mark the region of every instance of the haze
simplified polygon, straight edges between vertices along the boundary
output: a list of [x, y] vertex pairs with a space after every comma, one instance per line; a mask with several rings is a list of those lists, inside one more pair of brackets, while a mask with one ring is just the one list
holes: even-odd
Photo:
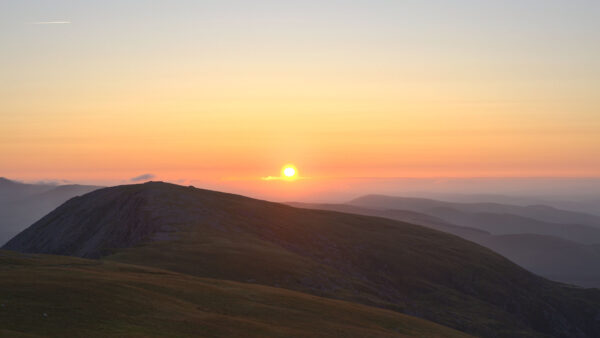
[[[0, 69], [0, 176], [27, 181], [62, 179], [91, 184], [112, 185], [146, 173], [165, 181], [221, 188], [279, 200], [318, 195], [325, 191], [344, 198], [379, 190], [382, 181], [398, 178], [539, 177], [593, 178], [600, 174], [600, 96], [596, 95], [600, 80], [600, 4], [595, 1], [453, 1], [301, 1], [171, 1], [152, 4], [140, 1], [5, 1], [0, 4], [0, 43], [2, 50]], [[277, 174], [285, 163], [293, 163], [306, 179], [292, 182], [265, 182], [259, 178]]]

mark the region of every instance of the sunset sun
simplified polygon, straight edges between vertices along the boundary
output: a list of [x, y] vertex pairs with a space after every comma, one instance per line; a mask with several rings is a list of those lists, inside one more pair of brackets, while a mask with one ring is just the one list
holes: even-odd
[[297, 172], [296, 168], [290, 165], [287, 165], [283, 167], [282, 172], [282, 176], [287, 179], [292, 179], [296, 178]]

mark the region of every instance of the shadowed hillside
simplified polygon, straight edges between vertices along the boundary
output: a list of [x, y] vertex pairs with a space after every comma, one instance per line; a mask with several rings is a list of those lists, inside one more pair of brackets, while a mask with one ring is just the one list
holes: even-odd
[[[460, 226], [448, 222], [437, 217], [412, 211], [389, 209], [372, 209], [343, 204], [323, 204], [287, 203], [292, 206], [315, 209], [340, 211], [362, 215], [376, 216], [413, 223], [456, 235], [482, 245], [493, 250], [532, 272], [556, 281], [587, 287], [593, 287], [600, 288], [600, 252], [598, 245], [587, 245], [553, 236], [523, 233], [500, 235], [493, 235], [488, 232], [470, 227]], [[488, 219], [484, 217], [476, 225], [486, 229]], [[505, 220], [521, 217], [504, 214], [501, 219]], [[551, 223], [546, 224], [559, 227], [562, 225]], [[534, 222], [542, 223], [544, 222], [532, 220]], [[596, 228], [588, 227], [590, 229], [596, 230]]]
[[292, 291], [251, 284], [199, 278], [157, 269], [67, 257], [39, 255], [22, 255], [0, 250], [0, 337], [13, 337], [25, 334], [59, 337], [153, 336], [190, 337], [206, 336], [213, 337], [329, 337], [333, 336], [360, 337], [467, 337], [464, 334], [430, 322], [390, 311], [357, 304], [312, 296]]
[[437, 230], [456, 235], [466, 239], [472, 240], [480, 238], [483, 236], [490, 236], [489, 232], [471, 227], [455, 225], [440, 218], [412, 211], [392, 209], [384, 209], [386, 210], [363, 208], [346, 204], [325, 204], [303, 203], [294, 202], [285, 204], [295, 207], [302, 208], [328, 210], [363, 215], [381, 217], [387, 218], [409, 223], [421, 225]]
[[161, 183], [104, 188], [70, 200], [12, 239], [4, 248], [23, 252], [48, 253], [89, 257], [103, 257], [107, 260], [157, 267], [197, 276], [251, 282], [297, 290], [328, 297], [354, 301], [386, 308], [428, 319], [466, 332], [492, 337], [539, 335], [594, 337], [600, 335], [600, 291], [579, 289], [551, 282], [530, 273], [490, 250], [458, 237], [420, 226], [386, 219], [328, 211], [301, 209], [239, 196]]

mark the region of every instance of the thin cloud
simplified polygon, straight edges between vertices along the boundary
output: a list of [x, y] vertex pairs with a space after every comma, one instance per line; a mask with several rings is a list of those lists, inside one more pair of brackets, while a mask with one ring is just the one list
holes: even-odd
[[260, 177], [261, 180], [266, 181], [282, 180], [287, 181], [292, 181], [308, 179], [308, 177], [295, 177], [291, 178], [282, 176], [268, 176], [264, 177]]
[[71, 22], [69, 21], [39, 21], [37, 22], [30, 22], [27, 24], [36, 25], [43, 25], [60, 24], [71, 24]]
[[156, 177], [154, 174], [146, 173], [148, 174], [142, 174], [142, 175], [131, 178], [130, 181], [134, 182], [145, 181], [150, 180]]
[[272, 180], [280, 180], [284, 179], [281, 177], [271, 176], [267, 176], [265, 177], [261, 177], [261, 180], [269, 181]]

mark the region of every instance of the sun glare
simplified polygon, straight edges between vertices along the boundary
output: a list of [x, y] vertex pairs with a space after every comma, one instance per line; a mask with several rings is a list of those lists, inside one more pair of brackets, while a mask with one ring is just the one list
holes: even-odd
[[284, 166], [282, 170], [282, 176], [287, 179], [291, 179], [295, 178], [297, 173], [296, 169], [292, 166], [290, 165], [286, 165], [288, 166]]
[[289, 168], [289, 167], [284, 170], [284, 175], [287, 177], [293, 177], [295, 174], [295, 170], [293, 168]]

